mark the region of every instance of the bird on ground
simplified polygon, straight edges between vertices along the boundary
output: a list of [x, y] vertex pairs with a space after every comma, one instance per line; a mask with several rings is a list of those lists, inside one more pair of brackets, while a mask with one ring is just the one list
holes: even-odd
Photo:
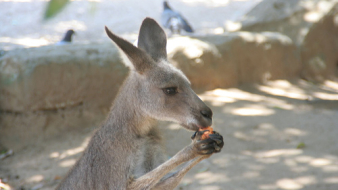
[[70, 44], [72, 41], [72, 35], [75, 34], [75, 31], [71, 29], [67, 31], [64, 36], [62, 40], [56, 43], [56, 45], [61, 45]]
[[194, 32], [192, 28], [185, 18], [178, 12], [173, 10], [168, 4], [165, 0], [163, 3], [163, 11], [161, 15], [161, 23], [164, 28], [170, 29], [171, 33], [174, 34], [180, 34], [182, 30], [187, 31], [185, 32], [193, 33]]
[[[1, 49], [0, 50], [0, 57], [6, 54], [6, 51]], [[1, 148], [1, 147], [0, 146], [0, 148]]]

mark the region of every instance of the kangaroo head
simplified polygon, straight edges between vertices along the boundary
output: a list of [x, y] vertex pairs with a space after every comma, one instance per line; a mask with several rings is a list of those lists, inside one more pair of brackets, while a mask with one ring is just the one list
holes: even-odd
[[138, 41], [138, 48], [127, 41], [115, 35], [106, 27], [105, 29], [107, 34], [117, 45], [121, 49], [128, 59], [131, 72], [129, 77], [134, 78], [132, 85], [128, 84], [128, 88], [133, 88], [133, 98], [137, 99], [138, 106], [142, 113], [152, 118], [159, 120], [163, 120], [176, 122], [188, 129], [197, 131], [198, 128], [210, 126], [212, 123], [212, 112], [210, 108], [205, 105], [191, 88], [190, 83], [186, 76], [179, 70], [171, 65], [167, 60], [166, 43], [167, 41], [165, 33], [155, 20], [147, 17], [143, 22], [140, 29]]

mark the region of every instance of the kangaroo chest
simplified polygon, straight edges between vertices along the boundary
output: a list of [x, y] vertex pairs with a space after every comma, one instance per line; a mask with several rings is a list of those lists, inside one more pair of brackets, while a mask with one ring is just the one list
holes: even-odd
[[134, 166], [131, 172], [133, 176], [135, 178], [139, 177], [152, 170], [165, 161], [165, 157], [164, 150], [160, 141], [157, 141], [152, 138], [146, 137], [140, 139], [140, 145], [136, 150], [133, 161], [134, 165]]

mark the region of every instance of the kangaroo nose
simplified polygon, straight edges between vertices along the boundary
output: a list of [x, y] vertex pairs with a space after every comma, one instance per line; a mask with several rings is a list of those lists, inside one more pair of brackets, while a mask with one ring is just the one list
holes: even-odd
[[212, 114], [213, 116], [212, 110], [209, 108], [201, 111], [200, 112], [202, 115], [204, 117], [211, 120], [212, 118]]

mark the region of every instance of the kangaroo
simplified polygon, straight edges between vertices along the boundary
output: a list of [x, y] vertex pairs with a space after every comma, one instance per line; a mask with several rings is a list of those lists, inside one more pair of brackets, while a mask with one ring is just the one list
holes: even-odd
[[[124, 55], [126, 65], [130, 66], [130, 71], [114, 101], [108, 116], [103, 124], [92, 137], [83, 154], [56, 189], [63, 190], [126, 190], [174, 189], [186, 173], [194, 166], [202, 160], [207, 158], [214, 153], [220, 152], [224, 144], [222, 136], [216, 132], [207, 139], [201, 140], [204, 131], [198, 130], [212, 125], [212, 112], [190, 87], [190, 82], [182, 72], [167, 62], [166, 44], [167, 40], [163, 30], [156, 21], [150, 18], [145, 18], [141, 26], [138, 39], [138, 47], [112, 33], [106, 26], [105, 30], [108, 36], [117, 45]], [[184, 148], [170, 159], [165, 161], [161, 134], [156, 124], [158, 120], [172, 121], [180, 124], [185, 128], [195, 132], [192, 136], [192, 143]], [[171, 171], [181, 165], [176, 171]]]

